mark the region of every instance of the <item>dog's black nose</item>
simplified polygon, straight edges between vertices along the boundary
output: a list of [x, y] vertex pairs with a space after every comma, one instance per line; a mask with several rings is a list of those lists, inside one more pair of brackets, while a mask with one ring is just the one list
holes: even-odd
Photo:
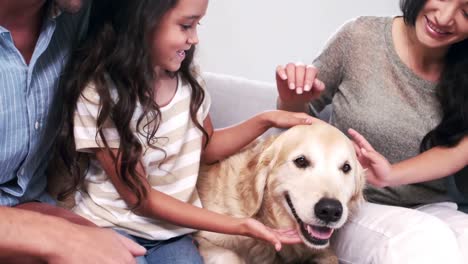
[[328, 222], [326, 223], [331, 222], [338, 221], [341, 217], [343, 212], [343, 208], [341, 202], [335, 199], [323, 198], [315, 205], [314, 210], [316, 217], [323, 221]]

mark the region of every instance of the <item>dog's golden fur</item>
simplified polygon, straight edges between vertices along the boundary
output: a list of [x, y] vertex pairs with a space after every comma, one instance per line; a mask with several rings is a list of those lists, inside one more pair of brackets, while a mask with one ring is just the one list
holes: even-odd
[[[364, 183], [363, 171], [357, 160], [352, 144], [348, 138], [337, 129], [325, 123], [315, 123], [309, 126], [296, 126], [276, 137], [254, 143], [241, 152], [219, 163], [202, 168], [197, 185], [204, 207], [213, 211], [238, 217], [252, 217], [272, 228], [287, 228], [292, 227], [298, 230], [304, 243], [295, 245], [284, 245], [280, 252], [276, 253], [272, 245], [247, 237], [227, 235], [203, 231], [199, 232], [195, 236], [199, 243], [201, 253], [206, 263], [253, 263], [257, 264], [270, 263], [339, 263], [336, 257], [328, 247], [328, 239], [318, 245], [305, 237], [312, 231], [303, 223], [313, 226], [326, 226], [333, 229], [341, 227], [347, 219], [350, 211], [354, 210], [362, 199], [362, 190]], [[313, 209], [322, 198], [341, 202], [342, 208], [342, 216], [329, 222], [318, 219]], [[344, 164], [348, 164], [350, 169], [347, 173], [348, 167], [344, 168]], [[305, 226], [302, 231], [300, 226]]]

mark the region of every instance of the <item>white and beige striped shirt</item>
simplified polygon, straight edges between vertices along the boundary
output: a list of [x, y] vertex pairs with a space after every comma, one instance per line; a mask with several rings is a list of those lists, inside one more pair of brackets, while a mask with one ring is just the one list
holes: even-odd
[[[99, 110], [99, 97], [93, 85], [89, 85], [83, 92], [78, 102], [74, 120], [75, 124], [74, 131], [77, 151], [89, 153], [91, 162], [85, 178], [85, 182], [81, 191], [77, 193], [75, 198], [76, 204], [74, 211], [102, 227], [111, 227], [121, 229], [133, 235], [152, 240], [163, 240], [193, 232], [194, 230], [173, 225], [165, 221], [138, 216], [131, 211], [125, 202], [119, 195], [109, 178], [93, 155], [92, 149], [104, 147], [101, 138], [96, 135], [96, 121]], [[164, 149], [165, 153], [160, 150], [148, 147], [145, 135], [135, 133], [144, 149], [142, 163], [145, 169], [148, 181], [153, 188], [187, 203], [202, 207], [195, 187], [198, 175], [202, 144], [202, 132], [195, 126], [190, 117], [189, 109], [191, 92], [191, 87], [179, 77], [177, 91], [169, 104], [161, 108], [162, 120], [156, 134], [157, 139], [155, 146]], [[111, 121], [105, 125], [104, 134], [110, 147], [119, 148], [119, 136]], [[210, 106], [210, 97], [205, 90], [205, 99], [197, 115], [198, 120], [201, 125], [208, 114]], [[131, 127], [135, 131], [137, 121], [142, 109], [138, 107], [133, 117]]]

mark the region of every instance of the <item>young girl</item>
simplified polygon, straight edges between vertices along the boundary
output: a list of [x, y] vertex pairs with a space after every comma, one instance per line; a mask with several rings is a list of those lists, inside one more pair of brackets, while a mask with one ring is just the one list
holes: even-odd
[[[75, 147], [77, 151], [87, 153], [90, 162], [83, 180], [79, 178], [79, 172], [75, 171], [76, 183], [81, 183], [81, 188], [75, 197], [76, 205], [74, 211], [102, 227], [114, 228], [147, 248], [146, 262], [151, 263], [202, 263], [201, 258], [192, 239], [187, 235], [198, 229], [254, 237], [270, 242], [279, 250], [282, 242], [295, 243], [299, 241], [296, 234], [287, 230], [271, 230], [253, 219], [236, 218], [217, 214], [200, 208], [201, 204], [195, 187], [200, 162], [213, 163], [238, 151], [272, 126], [284, 128], [299, 124], [310, 124], [312, 119], [309, 115], [279, 111], [274, 111], [262, 113], [236, 126], [214, 131], [209, 116], [210, 98], [195, 75], [192, 63], [196, 45], [198, 41], [197, 26], [206, 12], [208, 0], [123, 0], [109, 2], [95, 19], [89, 41], [79, 48], [68, 72], [65, 118], [69, 121], [65, 129], [70, 145]], [[78, 160], [73, 150], [69, 154], [74, 161]]]
[[[464, 180], [467, 184], [468, 88], [468, 0], [400, 0], [403, 17], [361, 17], [347, 23], [331, 38], [323, 51], [311, 66], [290, 64], [285, 67], [278, 67], [277, 74], [279, 98], [278, 107], [284, 110], [321, 110], [327, 104], [332, 104], [333, 111], [331, 122], [343, 131], [354, 128], [394, 165], [385, 164], [385, 160], [376, 162], [372, 148], [355, 133], [351, 132], [364, 150], [362, 159], [369, 168], [369, 181], [377, 186], [367, 186], [366, 195], [367, 201], [343, 228], [336, 233], [332, 245], [341, 261], [347, 263], [413, 263], [468, 263], [468, 215], [457, 209], [468, 204], [468, 189], [461, 193]], [[450, 175], [460, 170], [456, 175]]]

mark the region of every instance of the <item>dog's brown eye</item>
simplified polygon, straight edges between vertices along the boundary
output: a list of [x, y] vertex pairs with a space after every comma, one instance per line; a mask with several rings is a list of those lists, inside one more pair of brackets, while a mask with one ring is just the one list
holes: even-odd
[[351, 166], [347, 163], [346, 163], [342, 166], [341, 170], [345, 173], [347, 173], [351, 170]]
[[309, 166], [310, 164], [310, 162], [303, 156], [301, 156], [299, 157], [294, 160], [294, 164], [299, 168], [305, 168]]

